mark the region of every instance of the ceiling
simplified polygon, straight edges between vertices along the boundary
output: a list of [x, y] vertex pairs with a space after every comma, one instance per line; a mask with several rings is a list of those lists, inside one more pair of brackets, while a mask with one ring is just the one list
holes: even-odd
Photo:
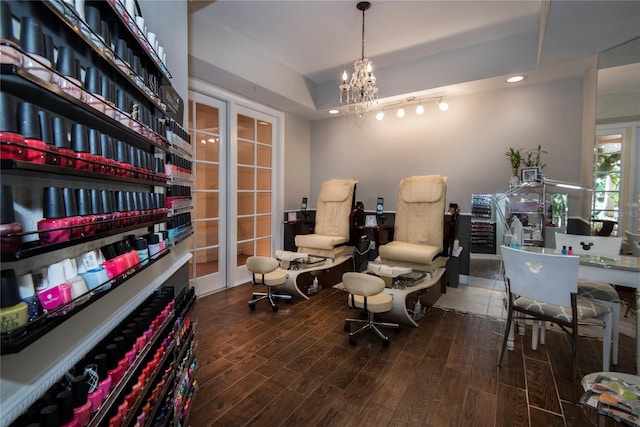
[[[592, 62], [596, 54], [640, 35], [640, 1], [535, 1], [519, 0], [515, 1], [373, 1], [365, 17], [365, 55], [373, 61], [382, 103], [396, 102], [411, 96], [423, 98], [445, 96], [450, 97], [504, 86], [504, 76], [516, 73], [526, 74], [525, 84], [581, 75]], [[191, 0], [190, 38], [209, 39], [200, 47], [190, 42], [190, 74], [275, 108], [311, 119], [326, 118], [328, 109], [338, 106], [338, 85], [343, 70], [352, 71], [354, 61], [360, 56], [362, 15], [356, 8], [357, 1], [330, 1], [308, 0], [286, 1]], [[252, 67], [246, 67], [247, 57], [251, 58]]]

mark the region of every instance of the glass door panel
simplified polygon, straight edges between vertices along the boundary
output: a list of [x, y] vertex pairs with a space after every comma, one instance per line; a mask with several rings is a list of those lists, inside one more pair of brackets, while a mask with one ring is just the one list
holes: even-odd
[[193, 193], [195, 217], [194, 222], [195, 235], [192, 241], [192, 255], [190, 277], [198, 295], [205, 295], [226, 286], [226, 273], [225, 269], [227, 252], [226, 239], [226, 202], [224, 189], [226, 184], [224, 164], [220, 162], [226, 155], [224, 144], [226, 137], [226, 120], [227, 108], [225, 103], [217, 99], [193, 92], [189, 93], [189, 121], [193, 144], [194, 168], [193, 166], [195, 183]]

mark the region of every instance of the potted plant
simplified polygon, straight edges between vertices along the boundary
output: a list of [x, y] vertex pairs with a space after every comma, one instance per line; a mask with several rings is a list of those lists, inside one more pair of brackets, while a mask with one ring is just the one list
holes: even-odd
[[512, 171], [512, 176], [518, 178], [519, 168], [522, 163], [523, 159], [522, 155], [521, 148], [517, 149], [510, 147], [508, 151], [505, 152], [505, 156], [509, 159], [511, 165]]
[[538, 145], [537, 148], [527, 151], [522, 159], [522, 164], [526, 167], [538, 167], [541, 169], [547, 165], [542, 163], [542, 154], [547, 154], [547, 151], [542, 150], [541, 145]]

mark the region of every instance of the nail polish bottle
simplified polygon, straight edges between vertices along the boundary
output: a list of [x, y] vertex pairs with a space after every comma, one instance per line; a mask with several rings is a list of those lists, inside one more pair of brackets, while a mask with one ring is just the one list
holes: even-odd
[[140, 157], [139, 153], [140, 149], [131, 145], [129, 147], [129, 160], [132, 167], [133, 178], [141, 179], [142, 170], [140, 166]]
[[89, 424], [91, 412], [91, 403], [88, 398], [88, 388], [86, 379], [84, 375], [80, 375], [73, 378], [71, 384], [71, 389], [73, 405], [73, 412], [80, 426], [83, 427]]
[[77, 264], [81, 267], [78, 268], [79, 273], [84, 279], [87, 286], [88, 290], [93, 291], [100, 287], [100, 290], [105, 290], [109, 288], [102, 289], [104, 284], [109, 280], [106, 270], [102, 265], [96, 254], [96, 250], [86, 253], [82, 257], [78, 258]]
[[116, 52], [115, 62], [118, 67], [128, 76], [130, 73], [130, 68], [129, 66], [127, 44], [125, 40], [118, 38], [115, 45], [116, 47], [115, 54]]
[[101, 190], [93, 188], [89, 190], [91, 202], [91, 207], [92, 213], [95, 217], [95, 221], [96, 233], [106, 232], [109, 229], [108, 216], [104, 214], [102, 203], [102, 199]]
[[144, 237], [138, 237], [134, 242], [134, 247], [138, 254], [140, 260], [140, 264], [143, 266], [147, 265], [149, 261], [149, 253], [147, 241]]
[[115, 90], [112, 81], [104, 74], [101, 78], [101, 94], [103, 99], [105, 103], [104, 110], [105, 115], [111, 118], [115, 118], [115, 105], [114, 101], [115, 97]]
[[60, 157], [57, 148], [54, 143], [51, 115], [45, 110], [39, 110], [38, 115], [41, 132], [41, 140], [48, 145], [47, 146], [46, 163], [51, 165], [58, 166], [60, 165]]
[[[65, 281], [64, 268], [61, 262], [51, 264], [47, 269], [47, 275], [49, 286], [38, 293], [38, 297], [44, 309], [51, 311], [65, 304], [69, 304], [73, 299], [72, 289], [70, 284]], [[72, 308], [71, 304], [66, 310]]]
[[133, 330], [129, 329], [123, 329], [121, 333], [125, 341], [127, 352], [126, 350], [125, 356], [128, 361], [128, 366], [131, 366], [135, 360], [138, 350], [135, 344], [135, 339]]
[[[16, 102], [14, 97], [5, 92], [0, 92], [0, 159], [17, 160], [24, 160], [25, 156], [25, 138], [19, 134], [16, 117]], [[0, 4], [5, 5], [7, 2], [1, 2]]]
[[100, 141], [101, 145], [102, 154], [104, 158], [105, 170], [105, 174], [111, 176], [116, 175], [116, 171], [117, 163], [115, 159], [114, 145], [112, 138], [108, 135], [102, 132]]
[[59, 165], [68, 168], [73, 168], [75, 164], [75, 152], [71, 149], [69, 136], [70, 134], [67, 122], [64, 118], [56, 116], [52, 118], [53, 139], [55, 147], [56, 147], [60, 158]]
[[156, 234], [152, 234], [148, 236], [147, 240], [148, 244], [149, 256], [151, 260], [158, 258], [160, 254], [160, 239], [158, 235]]
[[116, 89], [116, 105], [115, 120], [119, 121], [122, 125], [131, 128], [131, 116], [130, 112], [132, 108], [131, 107], [131, 101], [128, 94], [123, 90]]
[[110, 415], [108, 427], [121, 427], [122, 423], [122, 418], [119, 411], [117, 407], [115, 408], [114, 408], [110, 411]]
[[14, 253], [19, 250], [22, 243], [23, 237], [18, 234], [23, 232], [23, 228], [21, 224], [15, 221], [15, 214], [13, 202], [12, 187], [7, 185], [0, 185], [0, 247], [2, 253]]
[[572, 246], [569, 246], [568, 250], [567, 251], [567, 255], [573, 255], [573, 251]]
[[27, 54], [23, 56], [22, 67], [31, 74], [47, 82], [51, 82], [51, 60], [46, 56], [45, 44], [42, 26], [37, 19], [30, 17], [23, 17], [21, 21], [20, 40], [22, 50]]
[[78, 274], [75, 259], [67, 258], [62, 261], [65, 277], [65, 281], [71, 285], [73, 300], [75, 305], [79, 305], [88, 301], [91, 296], [88, 292], [88, 288], [85, 279]]
[[79, 123], [75, 123], [72, 125], [71, 140], [71, 147], [75, 154], [75, 168], [79, 170], [93, 171], [93, 164], [94, 156], [89, 152], [88, 137], [88, 132], [86, 127]]
[[100, 10], [96, 7], [87, 4], [84, 8], [85, 16], [88, 29], [86, 29], [85, 33], [93, 42], [99, 46], [101, 46], [103, 42], [101, 35], [101, 21]]
[[126, 348], [126, 344], [123, 336], [117, 336], [112, 341], [118, 348], [118, 355], [119, 359], [118, 363], [122, 370], [123, 374], [126, 372], [129, 366], [129, 361], [126, 356], [126, 353], [129, 349]]
[[106, 174], [106, 164], [105, 159], [102, 152], [101, 139], [101, 134], [98, 130], [94, 129], [89, 129], [88, 132], [89, 152], [94, 156], [93, 171], [102, 175]]
[[567, 247], [563, 245], [561, 252], [562, 255], [567, 255]]
[[0, 25], [0, 39], [3, 43], [0, 46], [0, 63], [5, 64], [10, 64], [20, 66], [22, 62], [22, 54], [19, 52], [17, 39], [14, 37], [12, 21], [13, 17], [10, 6], [7, 2], [1, 2]]
[[24, 143], [28, 147], [25, 151], [25, 160], [32, 163], [42, 164], [46, 164], [47, 151], [48, 147], [46, 143], [41, 140], [41, 132], [37, 109], [34, 104], [26, 102], [18, 102], [17, 109], [18, 131], [25, 138]]
[[83, 237], [85, 222], [84, 218], [78, 215], [76, 196], [75, 190], [68, 187], [62, 188], [65, 211], [65, 215], [67, 220], [72, 227], [70, 230], [70, 239], [74, 240]]
[[87, 397], [90, 404], [90, 413], [96, 412], [100, 407], [104, 398], [103, 393], [103, 389], [99, 387], [100, 379], [98, 371], [98, 367], [96, 363], [90, 363], [84, 366], [84, 373], [87, 389]]
[[82, 233], [83, 236], [91, 236], [95, 234], [97, 229], [95, 222], [97, 218], [92, 212], [91, 200], [89, 190], [85, 188], [75, 189], [75, 193], [77, 205], [77, 213], [82, 218], [82, 222], [84, 225]]
[[78, 68], [75, 51], [70, 46], [60, 46], [58, 49], [58, 53], [56, 65], [57, 74], [54, 74], [52, 83], [57, 86], [63, 91], [76, 99], [81, 99], [82, 93], [82, 84], [80, 80], [80, 72]]
[[37, 227], [39, 231], [40, 240], [41, 244], [48, 244], [65, 242], [69, 240], [71, 235], [70, 228], [63, 228], [72, 225], [65, 217], [65, 209], [62, 189], [58, 187], [45, 187], [43, 198], [43, 213], [44, 219], [38, 222]]
[[80, 427], [80, 424], [74, 413], [72, 391], [66, 390], [57, 394], [56, 397], [60, 423], [60, 427]]
[[28, 307], [20, 298], [18, 282], [15, 273], [13, 269], [0, 271], [1, 281], [0, 319], [0, 332], [5, 333], [10, 333], [24, 326], [28, 323]]
[[112, 383], [112, 387], [115, 387], [122, 377], [124, 373], [121, 366], [119, 364], [120, 359], [119, 354], [118, 346], [112, 343], [106, 346], [105, 348], [107, 360], [108, 375], [111, 377]]
[[35, 289], [33, 281], [33, 277], [31, 273], [28, 273], [17, 277], [19, 289], [20, 298], [27, 306], [28, 323], [34, 321], [43, 315], [43, 309], [35, 292]]
[[93, 359], [97, 366], [98, 370], [98, 374], [100, 381], [98, 385], [101, 390], [102, 390], [103, 400], [107, 398], [113, 386], [111, 377], [108, 372], [108, 359], [106, 354], [102, 353], [96, 355]]
[[95, 67], [88, 67], [85, 74], [85, 81], [84, 85], [86, 91], [84, 95], [84, 102], [100, 112], [105, 113], [105, 104], [103, 96], [101, 94], [102, 90], [101, 85], [101, 76], [99, 70]]
[[115, 196], [113, 191], [105, 190], [101, 190], [100, 192], [102, 203], [102, 208], [107, 220], [108, 227], [111, 229], [121, 228], [122, 226], [120, 219], [121, 217], [116, 210]]
[[40, 410], [39, 415], [39, 421], [40, 426], [45, 427], [57, 427], [61, 425], [59, 415], [58, 408], [55, 404], [46, 406]]
[[128, 144], [120, 140], [116, 140], [116, 159], [119, 163], [119, 176], [128, 177], [130, 178], [133, 177], [133, 168], [130, 162], [129, 155], [129, 151]]

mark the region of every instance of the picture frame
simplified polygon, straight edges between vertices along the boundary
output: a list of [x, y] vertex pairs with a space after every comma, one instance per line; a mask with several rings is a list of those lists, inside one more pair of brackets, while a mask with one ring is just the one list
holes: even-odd
[[296, 221], [298, 219], [297, 216], [297, 212], [288, 212], [288, 221]]
[[376, 215], [366, 215], [365, 222], [365, 226], [368, 227], [376, 227], [377, 225], [377, 220]]
[[521, 182], [526, 182], [537, 181], [541, 173], [539, 167], [529, 167], [527, 168], [523, 168], [520, 170], [520, 174]]

